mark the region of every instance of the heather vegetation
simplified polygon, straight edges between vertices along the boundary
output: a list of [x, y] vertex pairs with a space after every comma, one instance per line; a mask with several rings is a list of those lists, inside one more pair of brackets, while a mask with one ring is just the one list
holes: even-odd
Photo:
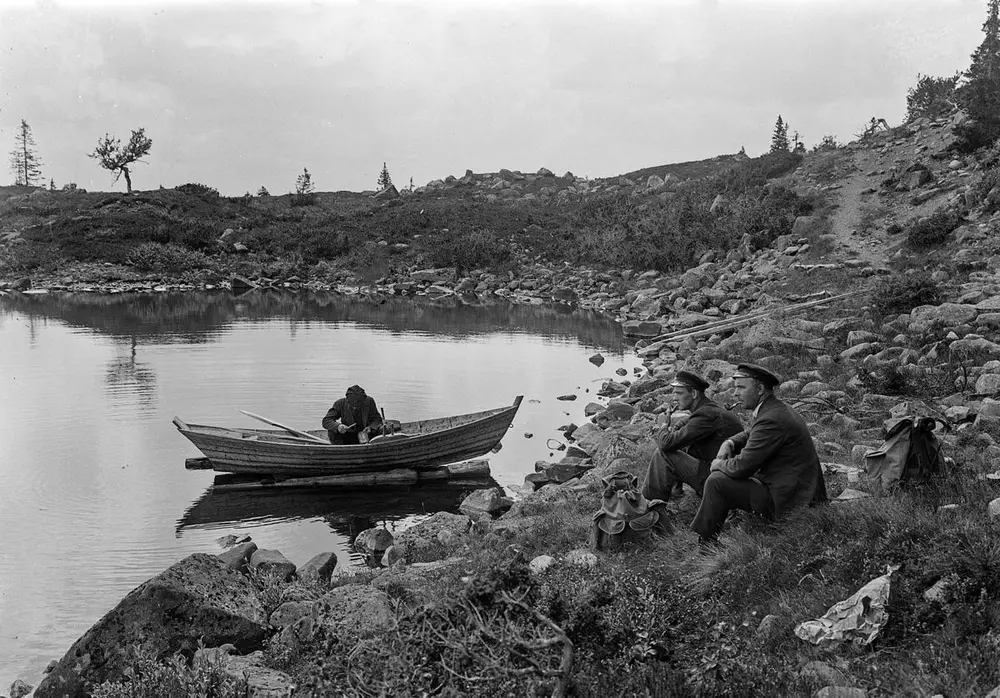
[[[324, 195], [317, 193], [307, 169], [298, 178], [295, 193], [287, 196], [220, 197], [214, 188], [198, 184], [131, 195], [61, 192], [0, 203], [0, 215], [24, 221], [24, 253], [0, 257], [0, 271], [9, 274], [51, 270], [78, 262], [112, 262], [145, 274], [197, 278], [210, 273], [266, 275], [265, 267], [285, 266], [287, 274], [309, 279], [337, 267], [364, 277], [368, 271], [393, 268], [450, 267], [507, 271], [536, 260], [615, 268], [679, 270], [695, 263], [706, 251], [727, 252], [748, 232], [758, 246], [789, 232], [795, 217], [809, 211], [812, 204], [771, 181], [794, 168], [802, 156], [781, 152], [732, 164], [707, 177], [682, 183], [667, 195], [638, 196], [631, 191], [589, 197], [578, 205], [566, 206], [533, 201], [487, 202], [471, 199], [459, 189], [447, 197], [415, 195], [380, 205], [360, 195]], [[227, 228], [234, 232], [220, 241]], [[287, 265], [290, 254], [298, 263]]]

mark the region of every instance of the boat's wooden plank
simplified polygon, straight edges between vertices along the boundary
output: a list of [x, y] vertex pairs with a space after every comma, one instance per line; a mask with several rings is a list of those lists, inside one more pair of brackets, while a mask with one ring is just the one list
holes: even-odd
[[277, 480], [238, 481], [213, 484], [213, 490], [229, 491], [233, 490], [262, 489], [289, 487], [363, 487], [416, 484], [419, 479], [417, 472], [411, 469], [397, 469], [389, 471], [372, 473], [356, 473], [308, 477], [299, 477]]
[[450, 478], [460, 479], [469, 478], [482, 478], [490, 475], [489, 461], [486, 459], [476, 459], [447, 465], [446, 468]]
[[192, 470], [210, 470], [214, 467], [209, 458], [203, 457], [197, 457], [195, 458], [187, 458], [185, 461], [185, 469]]

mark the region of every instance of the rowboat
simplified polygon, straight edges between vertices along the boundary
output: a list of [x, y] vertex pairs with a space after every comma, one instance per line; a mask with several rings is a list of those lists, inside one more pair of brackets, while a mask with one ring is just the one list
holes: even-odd
[[518, 395], [512, 405], [461, 415], [400, 423], [396, 434], [375, 437], [364, 445], [334, 445], [327, 443], [327, 430], [306, 431], [229, 428], [185, 423], [176, 416], [173, 421], [178, 430], [207, 457], [214, 471], [252, 475], [290, 477], [311, 477], [357, 473], [374, 473], [400, 469], [421, 470], [478, 457], [497, 447], [510, 426], [523, 398]]

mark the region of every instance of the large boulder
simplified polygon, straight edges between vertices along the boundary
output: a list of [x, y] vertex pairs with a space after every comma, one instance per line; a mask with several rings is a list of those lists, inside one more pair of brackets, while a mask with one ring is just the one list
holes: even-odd
[[251, 555], [249, 563], [251, 568], [260, 573], [277, 577], [283, 581], [289, 581], [296, 573], [296, 566], [283, 555], [280, 551], [271, 549], [258, 549]]
[[297, 572], [300, 579], [307, 581], [314, 582], [328, 583], [338, 563], [337, 555], [332, 552], [324, 552], [316, 555], [299, 568]]
[[242, 654], [258, 649], [268, 633], [268, 622], [260, 602], [249, 580], [213, 555], [195, 554], [180, 561], [135, 589], [73, 644], [66, 654], [43, 680], [34, 693], [37, 698], [82, 698], [89, 695], [88, 685], [121, 679], [128, 664], [127, 650], [135, 644], [159, 657], [167, 657], [179, 651], [193, 655], [200, 639], [205, 647], [216, 647], [229, 642]]
[[931, 329], [941, 327], [952, 327], [973, 321], [978, 313], [975, 306], [953, 303], [943, 303], [939, 305], [925, 305], [916, 307], [911, 311], [909, 328], [911, 332], [925, 332]]

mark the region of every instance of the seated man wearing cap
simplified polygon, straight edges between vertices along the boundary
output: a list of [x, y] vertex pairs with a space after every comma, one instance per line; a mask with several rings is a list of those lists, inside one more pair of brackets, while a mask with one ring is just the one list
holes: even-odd
[[709, 472], [711, 462], [725, 439], [742, 431], [743, 427], [738, 417], [707, 397], [704, 393], [710, 384], [694, 372], [683, 370], [678, 372], [671, 385], [674, 398], [678, 408], [691, 411], [688, 420], [680, 426], [668, 425], [661, 429], [656, 438], [658, 448], [651, 458], [642, 491], [646, 498], [668, 501], [674, 487], [682, 482], [687, 484], [700, 494]]
[[740, 364], [734, 377], [738, 394], [745, 408], [753, 410], [754, 419], [748, 429], [724, 442], [711, 466], [711, 472], [705, 483], [702, 502], [692, 525], [703, 543], [713, 541], [732, 509], [751, 511], [767, 519], [778, 518], [796, 507], [826, 501], [827, 497], [820, 462], [807, 427], [801, 416], [774, 396], [773, 390], [781, 382], [773, 373], [756, 364]]

